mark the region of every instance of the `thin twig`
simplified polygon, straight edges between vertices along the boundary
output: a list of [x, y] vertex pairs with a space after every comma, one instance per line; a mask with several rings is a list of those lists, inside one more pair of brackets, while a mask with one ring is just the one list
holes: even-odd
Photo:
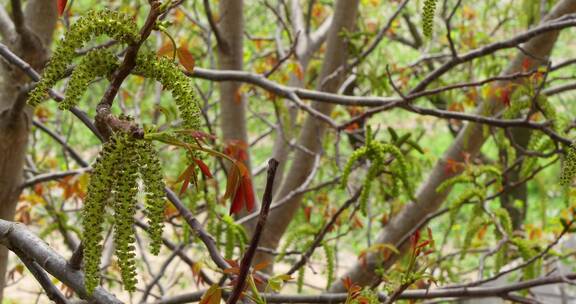
[[227, 301], [227, 304], [235, 304], [240, 297], [244, 288], [246, 279], [247, 279], [253, 258], [256, 252], [262, 232], [265, 226], [272, 201], [273, 186], [277, 168], [279, 163], [273, 158], [269, 160], [267, 180], [262, 202], [262, 207], [260, 211], [259, 218], [250, 244], [241, 261], [239, 274], [235, 285], [230, 296]]

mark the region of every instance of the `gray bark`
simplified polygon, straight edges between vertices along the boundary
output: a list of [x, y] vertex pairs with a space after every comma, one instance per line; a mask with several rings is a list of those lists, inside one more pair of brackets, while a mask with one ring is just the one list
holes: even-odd
[[[243, 31], [244, 27], [243, 12], [243, 0], [235, 1], [220, 1], [220, 23], [218, 27], [224, 45], [219, 46], [218, 56], [219, 58], [219, 68], [223, 70], [243, 70]], [[246, 127], [246, 98], [240, 94], [241, 83], [229, 81], [220, 83], [220, 118], [223, 140], [226, 142], [232, 140], [240, 140], [247, 143], [248, 139]], [[250, 160], [245, 163], [250, 170]]]
[[90, 299], [91, 303], [110, 304], [123, 303], [113, 295], [104, 290], [102, 287], [97, 287], [92, 295], [89, 296], [84, 285], [84, 276], [82, 272], [71, 268], [67, 265], [67, 261], [43, 241], [21, 224], [7, 221], [0, 219], [0, 244], [8, 248], [16, 249], [30, 259], [34, 261], [41, 267], [49, 273], [72, 289], [81, 297], [85, 299]]

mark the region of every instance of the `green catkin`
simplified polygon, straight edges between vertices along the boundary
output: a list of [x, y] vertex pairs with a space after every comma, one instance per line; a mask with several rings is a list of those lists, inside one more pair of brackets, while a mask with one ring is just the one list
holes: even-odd
[[113, 141], [104, 144], [102, 150], [93, 167], [93, 169], [87, 189], [87, 194], [82, 212], [83, 222], [84, 263], [85, 279], [86, 288], [90, 295], [99, 284], [100, 278], [99, 271], [100, 259], [102, 252], [102, 247], [101, 243], [103, 238], [102, 234], [106, 203], [108, 199], [114, 180], [110, 173], [118, 166], [120, 160], [118, 155], [115, 151], [115, 144]]
[[160, 82], [166, 89], [171, 91], [181, 115], [183, 122], [183, 128], [193, 130], [199, 130], [201, 120], [198, 97], [188, 77], [178, 67], [173, 61], [165, 57], [157, 57], [155, 53], [151, 52], [142, 52], [138, 56], [135, 71], [142, 74], [145, 77], [154, 79]]
[[456, 176], [449, 179], [445, 181], [437, 187], [436, 191], [437, 193], [441, 193], [449, 189], [458, 184], [469, 184], [474, 182], [474, 178], [471, 176], [466, 174], [462, 174], [457, 176]]
[[297, 280], [297, 292], [300, 293], [302, 292], [304, 284], [305, 268], [306, 267], [300, 267], [298, 271]]
[[[200, 130], [200, 125], [201, 117], [198, 96], [189, 79], [178, 67], [175, 62], [165, 57], [158, 57], [154, 52], [140, 52], [137, 58], [137, 62], [134, 71], [141, 74], [145, 77], [154, 79], [161, 83], [165, 89], [170, 90], [175, 101], [183, 122], [182, 127], [189, 131], [195, 131]], [[181, 139], [185, 142], [192, 144], [196, 142], [192, 136], [186, 135], [182, 135]], [[188, 151], [187, 155], [191, 163], [198, 157], [197, 153]]]
[[506, 244], [504, 244], [500, 250], [496, 253], [495, 258], [495, 263], [494, 261], [495, 267], [495, 273], [498, 273], [502, 267], [506, 264], [507, 260], [508, 245]]
[[[532, 247], [529, 241], [518, 237], [515, 237], [512, 242], [517, 248], [520, 255], [525, 262], [529, 260], [533, 257], [538, 254]], [[524, 279], [527, 280], [534, 278], [537, 276], [538, 263], [532, 263], [523, 268], [524, 274]]]
[[228, 226], [226, 230], [226, 234], [225, 253], [225, 258], [228, 259], [232, 259], [234, 251], [234, 249], [236, 241], [236, 234], [233, 229], [229, 228]]
[[483, 188], [468, 188], [461, 193], [456, 199], [449, 204], [450, 208], [450, 214], [449, 216], [451, 221], [455, 220], [462, 206], [476, 196], [481, 204], [485, 200], [485, 196], [486, 190]]
[[365, 156], [368, 150], [368, 148], [364, 146], [358, 149], [353, 152], [352, 153], [349, 159], [344, 168], [341, 180], [341, 184], [344, 188], [347, 183], [352, 170], [352, 168], [355, 162], [356, 162], [361, 158]]
[[136, 212], [136, 198], [138, 191], [138, 186], [137, 182], [138, 174], [138, 155], [135, 153], [136, 145], [132, 139], [128, 139], [127, 136], [120, 136], [117, 140], [118, 149], [122, 149], [117, 153], [121, 153], [122, 160], [114, 175], [116, 182], [113, 191], [114, 201], [113, 205], [114, 209], [114, 218], [115, 232], [114, 239], [116, 250], [115, 252], [117, 257], [123, 283], [126, 290], [131, 291], [135, 291], [137, 281], [136, 276], [135, 248], [134, 246], [135, 240], [133, 228], [134, 220], [134, 216]]
[[159, 156], [152, 143], [145, 141], [141, 141], [138, 146], [140, 161], [140, 176], [144, 185], [146, 194], [145, 203], [145, 212], [148, 219], [149, 228], [149, 233], [151, 240], [151, 254], [158, 255], [162, 242], [162, 236], [164, 225], [164, 213], [166, 200], [165, 197], [163, 176]]
[[[365, 157], [371, 161], [371, 165], [367, 173], [360, 198], [359, 199], [360, 209], [365, 216], [367, 212], [367, 203], [371, 189], [372, 183], [376, 178], [385, 165], [386, 154], [390, 154], [394, 157], [395, 163], [390, 168], [393, 173], [392, 182], [395, 188], [395, 178], [400, 180], [404, 190], [409, 197], [413, 199], [413, 192], [412, 187], [408, 180], [408, 166], [402, 151], [394, 145], [373, 140], [371, 137], [371, 128], [367, 126], [366, 142], [364, 146], [354, 151], [345, 166], [341, 181], [341, 186], [343, 189], [346, 185], [354, 163], [363, 157]], [[396, 189], [392, 189], [394, 194]]]
[[84, 56], [71, 75], [67, 88], [64, 100], [57, 105], [60, 110], [68, 110], [78, 104], [81, 97], [88, 88], [91, 81], [98, 77], [111, 75], [110, 74], [117, 68], [118, 64], [116, 57], [110, 50], [100, 49], [89, 52], [86, 56]]
[[479, 177], [483, 175], [491, 176], [496, 179], [497, 183], [501, 183], [502, 174], [501, 170], [494, 166], [488, 165], [483, 165], [481, 166], [475, 166], [472, 171], [472, 173], [475, 177]]
[[325, 243], [323, 246], [324, 251], [326, 259], [326, 266], [327, 266], [326, 270], [327, 274], [326, 273], [327, 279], [327, 290], [332, 284], [334, 279], [335, 267], [335, 259], [333, 247], [332, 247]]
[[276, 261], [281, 261], [285, 257], [287, 250], [290, 245], [294, 245], [295, 242], [300, 239], [307, 235], [312, 235], [318, 232], [316, 228], [309, 224], [305, 224], [307, 225], [302, 225], [294, 229], [289, 229], [285, 235], [283, 244], [279, 251], [281, 253], [276, 257]]
[[465, 234], [465, 236], [462, 248], [462, 258], [465, 254], [465, 253], [470, 247], [474, 238], [474, 237], [480, 228], [484, 225], [485, 225], [485, 221], [483, 217], [481, 216], [473, 216], [468, 226], [468, 228]]
[[[529, 141], [527, 146], [527, 150], [532, 151], [544, 151], [545, 147], [547, 144], [548, 140], [544, 137], [544, 133], [537, 131], [531, 133]], [[527, 177], [536, 166], [538, 163], [538, 157], [527, 157], [523, 162], [520, 171], [520, 177]]]
[[220, 221], [213, 221], [215, 222], [214, 226], [215, 226], [214, 232], [212, 232], [215, 237], [216, 244], [218, 245], [220, 250], [222, 249], [223, 241], [222, 242], [223, 230], [223, 223]]
[[234, 224], [233, 228], [240, 252], [243, 253], [245, 249], [249, 242], [248, 237], [244, 229], [241, 225]]
[[146, 194], [146, 208], [145, 212], [149, 220], [151, 242], [150, 251], [154, 254], [158, 254], [162, 241], [163, 217], [165, 203], [163, 178], [158, 156], [151, 143], [134, 139], [124, 134], [114, 134], [108, 142], [104, 144], [103, 149], [94, 166], [88, 189], [88, 193], [83, 211], [85, 269], [87, 291], [91, 294], [99, 282], [99, 266], [102, 249], [102, 225], [105, 213], [105, 208], [108, 202], [114, 210], [113, 220], [115, 227], [114, 239], [118, 261], [125, 290], [135, 291], [136, 282], [135, 241], [133, 227], [136, 210], [136, 199], [138, 191], [138, 178], [142, 180]]
[[28, 102], [31, 106], [35, 106], [41, 103], [45, 98], [50, 88], [54, 86], [56, 82], [64, 76], [66, 70], [76, 55], [75, 51], [95, 36], [106, 35], [117, 41], [130, 44], [138, 41], [139, 37], [137, 26], [129, 15], [109, 10], [99, 10], [97, 11], [90, 11], [73, 24], [59, 43], [52, 57], [43, 72], [41, 80], [30, 94]]
[[503, 208], [498, 208], [493, 211], [493, 212], [502, 227], [507, 234], [511, 234], [513, 229], [512, 222], [512, 220], [507, 210]]
[[569, 147], [567, 147], [567, 152], [562, 169], [560, 180], [560, 185], [570, 185], [573, 179], [576, 174], [576, 148], [573, 144]]
[[425, 0], [424, 2], [422, 20], [422, 26], [423, 32], [425, 36], [430, 37], [432, 36], [433, 26], [434, 16], [436, 8], [436, 4], [437, 0]]

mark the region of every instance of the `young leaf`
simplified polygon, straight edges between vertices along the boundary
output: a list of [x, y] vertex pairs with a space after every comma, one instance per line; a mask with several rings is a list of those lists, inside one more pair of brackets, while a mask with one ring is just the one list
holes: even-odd
[[238, 187], [240, 181], [240, 177], [239, 170], [237, 166], [231, 166], [230, 171], [227, 178], [226, 190], [224, 195], [222, 199], [223, 201], [231, 197], [236, 191]]
[[192, 72], [194, 68], [195, 64], [195, 60], [193, 56], [188, 49], [182, 46], [180, 46], [177, 50], [177, 55], [180, 62], [186, 69], [188, 72]]
[[66, 7], [67, 1], [68, 0], [57, 0], [57, 7], [59, 15], [60, 16], [62, 16]]
[[237, 189], [234, 197], [232, 203], [230, 210], [230, 214], [237, 214], [242, 210], [244, 199], [244, 188], [242, 184], [242, 182]]
[[249, 175], [244, 175], [242, 185], [243, 189], [246, 209], [250, 212], [254, 209], [255, 201], [254, 193], [253, 190], [253, 186]]
[[213, 177], [208, 167], [202, 160], [194, 158], [193, 161], [197, 164], [201, 171], [203, 175], [207, 177], [209, 179], [213, 178]]
[[163, 44], [157, 52], [157, 55], [160, 56], [165, 56], [169, 57], [173, 56], [174, 52], [174, 44], [169, 41], [167, 41], [167, 42]]
[[179, 195], [182, 195], [187, 189], [189, 185], [190, 181], [191, 178], [196, 179], [193, 163], [187, 167], [187, 168], [178, 178], [177, 182], [183, 181], [183, 182]]
[[221, 287], [216, 284], [214, 284], [208, 289], [202, 297], [199, 303], [202, 304], [219, 304], [221, 301], [222, 293], [220, 288]]

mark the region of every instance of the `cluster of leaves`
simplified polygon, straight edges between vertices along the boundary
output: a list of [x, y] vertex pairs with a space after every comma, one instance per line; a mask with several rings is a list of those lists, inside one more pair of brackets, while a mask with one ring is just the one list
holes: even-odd
[[112, 207], [114, 211], [115, 238], [116, 252], [125, 288], [131, 291], [135, 290], [136, 278], [135, 254], [133, 226], [136, 209], [136, 198], [138, 190], [138, 179], [142, 180], [146, 191], [146, 213], [149, 219], [152, 253], [158, 254], [162, 239], [164, 204], [164, 185], [158, 157], [150, 142], [137, 140], [128, 135], [117, 133], [104, 146], [101, 153], [93, 167], [94, 168], [88, 187], [88, 191], [83, 212], [86, 285], [90, 294], [99, 283], [99, 266], [102, 250], [102, 234], [106, 206]]
[[369, 288], [364, 288], [352, 282], [350, 278], [348, 277], [342, 279], [343, 285], [347, 292], [347, 296], [345, 304], [373, 304], [380, 303], [377, 292]]

